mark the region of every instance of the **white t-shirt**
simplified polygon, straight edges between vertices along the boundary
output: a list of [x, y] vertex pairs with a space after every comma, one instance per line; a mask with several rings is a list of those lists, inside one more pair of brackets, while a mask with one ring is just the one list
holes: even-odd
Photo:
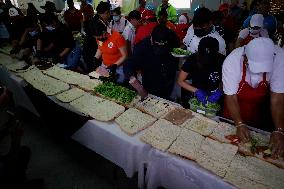
[[128, 25], [129, 22], [123, 17], [122, 16], [120, 20], [119, 21], [119, 22], [112, 21], [110, 22], [110, 26], [113, 31], [118, 31], [116, 32], [122, 33], [127, 25]]
[[254, 35], [249, 32], [249, 28], [246, 28], [242, 30], [239, 32], [239, 34], [238, 38], [244, 39], [248, 36], [250, 35], [255, 38], [258, 37], [265, 37], [269, 38], [269, 35], [267, 30], [263, 28], [261, 29], [260, 33], [259, 33], [255, 35]]
[[[241, 82], [243, 69], [243, 62], [244, 46], [236, 49], [230, 54], [228, 56], [225, 60], [223, 66], [222, 72], [223, 90], [226, 95], [232, 95], [237, 94], [239, 87], [239, 83]], [[269, 82], [271, 91], [277, 93], [284, 93], [284, 50], [277, 46], [276, 48], [274, 60], [273, 71], [266, 74], [266, 80]], [[253, 73], [247, 68], [246, 75], [246, 80], [250, 86], [251, 85], [255, 89], [263, 79], [263, 73]]]
[[122, 34], [122, 35], [125, 39], [126, 40], [131, 42], [131, 49], [133, 49], [134, 45], [135, 34], [135, 30], [136, 30], [134, 26], [129, 22], [125, 28]]
[[[189, 28], [185, 37], [183, 40], [183, 43], [187, 46], [187, 50], [193, 53], [197, 52], [198, 51], [198, 47], [200, 40], [204, 37], [198, 37], [195, 35], [194, 34], [194, 30], [192, 24]], [[216, 31], [212, 33], [211, 33], [206, 36], [203, 36], [205, 37], [209, 36], [218, 40], [219, 44], [219, 53], [226, 55], [226, 47], [225, 40], [221, 37], [217, 31]]]

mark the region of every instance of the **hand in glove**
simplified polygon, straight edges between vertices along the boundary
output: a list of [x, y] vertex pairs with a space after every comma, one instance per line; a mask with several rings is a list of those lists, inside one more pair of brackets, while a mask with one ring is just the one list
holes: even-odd
[[206, 104], [206, 101], [207, 93], [199, 89], [197, 89], [196, 93], [195, 91], [195, 95], [197, 99], [197, 100], [203, 104]]
[[117, 65], [118, 64], [114, 64], [107, 67], [107, 69], [108, 69], [110, 74], [115, 74], [116, 73]]
[[148, 93], [144, 88], [140, 82], [140, 81], [135, 78], [136, 77], [131, 77], [129, 83], [138, 93], [141, 97], [142, 101], [146, 96], [147, 98]]
[[211, 93], [211, 94], [208, 98], [207, 100], [211, 103], [216, 103], [220, 98], [223, 94], [221, 90], [217, 89], [215, 92]]

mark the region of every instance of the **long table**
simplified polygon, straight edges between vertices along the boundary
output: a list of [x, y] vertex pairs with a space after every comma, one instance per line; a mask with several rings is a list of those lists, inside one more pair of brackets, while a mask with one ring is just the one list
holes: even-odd
[[[78, 130], [72, 135], [72, 139], [76, 141], [114, 163], [123, 169], [128, 177], [132, 177], [138, 171], [138, 187], [142, 188], [146, 187], [150, 189], [155, 188], [159, 186], [163, 186], [167, 188], [191, 188], [189, 189], [195, 188], [208, 189], [212, 188], [231, 189], [234, 187], [225, 182], [219, 177], [218, 177], [197, 165], [195, 162], [188, 160], [154, 149], [149, 145], [142, 142], [139, 138], [143, 133], [143, 131], [134, 136], [129, 136], [122, 131], [116, 123], [112, 122], [101, 122], [94, 120], [89, 120]], [[15, 100], [17, 104], [24, 107], [40, 117], [23, 88], [27, 84], [23, 80], [7, 70], [2, 66], [0, 69], [0, 79], [14, 94]], [[67, 104], [59, 102], [54, 96], [47, 97], [60, 106], [70, 111], [81, 114]], [[144, 172], [146, 167], [148, 171]]]
[[144, 169], [147, 164], [148, 160], [148, 155], [152, 146], [146, 144], [139, 139], [142, 133], [135, 136], [129, 136], [122, 131], [116, 123], [112, 122], [101, 122], [94, 120], [89, 120], [86, 124], [77, 131], [71, 138], [88, 148], [94, 151], [117, 165], [123, 169], [128, 177], [132, 177], [138, 171], [138, 186], [143, 189], [144, 181]]
[[[27, 84], [22, 78], [20, 78], [13, 74], [3, 66], [0, 65], [0, 80], [3, 85], [4, 85], [12, 92], [15, 105], [18, 106], [26, 108], [28, 110], [35, 115], [39, 117], [40, 116], [38, 112], [28, 96], [24, 90], [24, 87], [28, 85]], [[2, 58], [1, 61], [4, 61]]]

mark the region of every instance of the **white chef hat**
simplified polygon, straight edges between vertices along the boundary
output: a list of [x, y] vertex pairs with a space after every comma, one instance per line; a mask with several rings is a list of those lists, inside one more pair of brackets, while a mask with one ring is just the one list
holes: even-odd
[[260, 27], [262, 28], [263, 26], [264, 18], [262, 14], [254, 14], [251, 18], [250, 23], [250, 27], [256, 27], [254, 26]]

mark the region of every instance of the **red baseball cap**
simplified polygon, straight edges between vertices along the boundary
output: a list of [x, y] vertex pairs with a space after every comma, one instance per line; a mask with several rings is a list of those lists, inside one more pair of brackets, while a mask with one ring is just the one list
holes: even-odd
[[143, 10], [145, 11], [141, 14], [141, 18], [144, 20], [151, 19], [151, 18], [155, 18], [156, 16], [154, 11], [148, 10]]
[[224, 3], [219, 6], [219, 11], [222, 11], [229, 10], [229, 6], [230, 7], [228, 3]]

